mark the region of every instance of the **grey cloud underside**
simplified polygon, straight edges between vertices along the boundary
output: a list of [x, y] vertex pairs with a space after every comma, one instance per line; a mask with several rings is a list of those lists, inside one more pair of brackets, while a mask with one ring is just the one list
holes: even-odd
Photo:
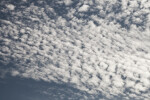
[[129, 1], [126, 0], [120, 1], [113, 0], [112, 2], [108, 1], [98, 0], [91, 1], [85, 0], [80, 2], [76, 0], [72, 2], [69, 0], [67, 4], [60, 0], [42, 1], [44, 2], [38, 1], [23, 1], [19, 2], [7, 1], [1, 1], [0, 14], [0, 63], [2, 64], [0, 72], [4, 75], [6, 73], [10, 73], [14, 76], [18, 76], [26, 78], [32, 78], [36, 80], [42, 80], [52, 82], [67, 84], [82, 91], [84, 91], [92, 95], [97, 95], [100, 93], [107, 99], [111, 99], [115, 97], [121, 97], [125, 99], [133, 99], [138, 100], [143, 99], [148, 100], [150, 97], [150, 9], [150, 1], [141, 1], [137, 0]]

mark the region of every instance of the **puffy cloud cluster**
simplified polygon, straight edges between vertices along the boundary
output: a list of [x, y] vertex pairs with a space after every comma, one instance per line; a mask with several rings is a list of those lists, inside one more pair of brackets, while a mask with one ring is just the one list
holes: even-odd
[[[68, 84], [73, 87], [94, 95], [98, 95], [100, 93], [108, 99], [116, 98], [131, 99], [143, 99], [148, 100], [150, 97], [150, 28], [150, 2], [145, 0], [134, 0], [130, 1], [124, 0], [120, 1], [116, 0], [108, 1], [110, 0], [96, 0], [92, 1], [86, 0], [77, 1], [69, 0], [62, 0], [40, 1], [36, 1], [18, 2], [18, 5], [8, 4], [4, 0], [1, 4], [3, 8], [1, 7], [0, 11], [3, 15], [0, 19], [0, 54], [1, 72], [5, 71], [5, 73], [10, 72], [14, 76], [19, 76], [25, 78], [31, 78], [37, 80], [43, 80], [49, 82]], [[6, 65], [10, 67], [6, 68]], [[13, 11], [8, 11], [8, 9]]]

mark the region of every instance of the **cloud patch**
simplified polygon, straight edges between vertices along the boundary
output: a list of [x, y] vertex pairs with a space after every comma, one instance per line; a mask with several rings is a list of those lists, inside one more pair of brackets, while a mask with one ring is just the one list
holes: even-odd
[[15, 6], [11, 4], [7, 4], [6, 7], [10, 10], [14, 10], [15, 8]]
[[[20, 5], [21, 10], [14, 9], [14, 12], [10, 13], [11, 17], [1, 18], [0, 37], [1, 37], [0, 58], [0, 63], [5, 65], [13, 63], [15, 67], [10, 67], [6, 69], [2, 66], [0, 71], [5, 69], [5, 72], [10, 72], [14, 76], [19, 76], [25, 78], [31, 78], [37, 80], [43, 80], [49, 82], [68, 84], [73, 87], [79, 89], [92, 95], [97, 95], [100, 93], [107, 99], [119, 98], [134, 99], [149, 99], [150, 80], [149, 82], [150, 74], [150, 48], [149, 41], [150, 43], [149, 26], [149, 13], [147, 7], [148, 2], [142, 3], [134, 2], [120, 1], [107, 2], [96, 0], [91, 3], [89, 1], [74, 3], [74, 1], [67, 0], [66, 6], [60, 1], [53, 2], [43, 1], [44, 7], [38, 2], [29, 4], [29, 6]], [[2, 13], [9, 14], [4, 9], [0, 12]], [[61, 8], [65, 8], [66, 12], [60, 11]], [[71, 6], [69, 10], [67, 6], [72, 4], [75, 6]], [[57, 7], [52, 6], [53, 3], [57, 4]], [[145, 8], [141, 8], [142, 5], [147, 5]]]
[[89, 8], [89, 6], [87, 5], [82, 5], [79, 9], [78, 11], [81, 12], [87, 12]]

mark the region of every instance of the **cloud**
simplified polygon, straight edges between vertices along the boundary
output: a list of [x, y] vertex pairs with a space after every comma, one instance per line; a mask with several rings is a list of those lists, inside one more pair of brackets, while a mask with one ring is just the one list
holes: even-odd
[[65, 5], [67, 6], [72, 4], [72, 0], [64, 0]]
[[14, 10], [15, 8], [15, 6], [11, 4], [7, 4], [6, 7], [10, 10]]
[[88, 5], [84, 5], [79, 8], [79, 12], [84, 12], [88, 11], [89, 7]]
[[[68, 0], [66, 6], [61, 2], [53, 2], [44, 1], [44, 8], [34, 2], [28, 6], [24, 6], [20, 5], [20, 10], [13, 9], [15, 10], [11, 14], [11, 19], [8, 15], [7, 18], [1, 18], [0, 37], [1, 35], [0, 62], [4, 64], [12, 63], [17, 67], [10, 67], [8, 71], [14, 76], [19, 76], [25, 78], [31, 78], [37, 80], [43, 80], [49, 82], [68, 84], [73, 87], [79, 89], [92, 95], [98, 95], [99, 92], [108, 99], [112, 99], [116, 97], [121, 98], [128, 97], [125, 99], [149, 99], [150, 80], [149, 82], [150, 73], [149, 75], [150, 69], [149, 68], [150, 64], [149, 25], [149, 21], [147, 4], [148, 2], [141, 1], [141, 5], [136, 1], [132, 2], [124, 1], [115, 1], [110, 2], [95, 0], [95, 2], [87, 2], [89, 1], [75, 3]], [[59, 5], [55, 10], [52, 4], [54, 3]], [[72, 5], [74, 4], [69, 10], [67, 5]], [[147, 5], [143, 8], [140, 8], [142, 5]], [[61, 14], [58, 10], [62, 9]], [[7, 12], [1, 11], [2, 12], [7, 14]]]

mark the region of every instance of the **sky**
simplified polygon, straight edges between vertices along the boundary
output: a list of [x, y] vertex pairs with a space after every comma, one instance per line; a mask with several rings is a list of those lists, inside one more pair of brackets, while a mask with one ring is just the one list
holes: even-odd
[[0, 99], [5, 100], [81, 100], [150, 100], [150, 0], [35, 0], [0, 0]]

